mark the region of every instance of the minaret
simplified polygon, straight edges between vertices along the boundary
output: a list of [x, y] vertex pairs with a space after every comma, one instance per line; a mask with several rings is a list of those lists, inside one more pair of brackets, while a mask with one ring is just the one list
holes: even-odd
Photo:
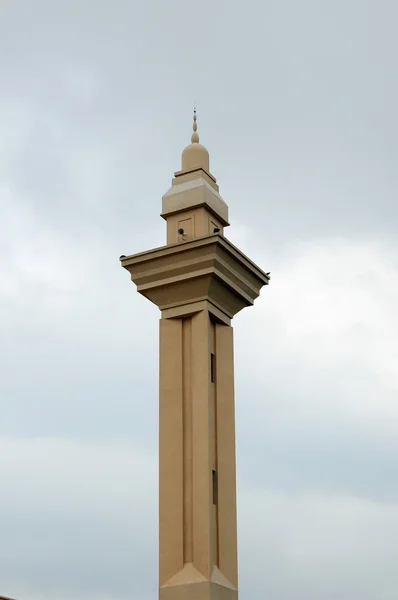
[[238, 600], [236, 498], [234, 379], [233, 334], [231, 319], [244, 307], [252, 305], [259, 294], [261, 287], [269, 282], [269, 277], [224, 237], [224, 227], [228, 226], [228, 208], [221, 196], [214, 176], [209, 171], [209, 152], [199, 142], [195, 110], [191, 143], [182, 152], [182, 169], [175, 173], [170, 190], [163, 196], [162, 215], [167, 224], [167, 245], [145, 252], [121, 258], [121, 264], [129, 273], [139, 292], [160, 308], [159, 489], [159, 600]]

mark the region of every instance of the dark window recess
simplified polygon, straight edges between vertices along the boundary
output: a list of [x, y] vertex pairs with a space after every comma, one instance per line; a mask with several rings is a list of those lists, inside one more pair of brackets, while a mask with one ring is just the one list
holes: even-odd
[[215, 381], [215, 356], [212, 352], [211, 357], [211, 362], [210, 366], [211, 372], [211, 382], [214, 383]]
[[217, 505], [218, 501], [218, 479], [217, 472], [214, 470], [212, 470], [212, 478], [213, 498], [213, 504], [216, 505]]

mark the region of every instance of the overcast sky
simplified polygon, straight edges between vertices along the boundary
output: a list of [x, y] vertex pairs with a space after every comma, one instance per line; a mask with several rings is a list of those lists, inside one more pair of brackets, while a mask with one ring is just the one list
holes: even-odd
[[240, 599], [287, 600], [396, 600], [398, 596], [398, 168], [397, 6], [395, 0], [204, 0], [200, 1], [1, 0], [0, 11], [0, 593], [22, 600], [157, 600], [157, 547], [158, 309], [138, 295], [117, 257], [165, 244], [165, 223], [159, 216], [162, 198], [180, 164], [181, 151], [190, 139], [193, 101], [197, 104], [199, 133], [210, 154], [211, 170], [230, 209], [231, 224], [225, 234], [273, 278], [254, 306], [235, 317]]

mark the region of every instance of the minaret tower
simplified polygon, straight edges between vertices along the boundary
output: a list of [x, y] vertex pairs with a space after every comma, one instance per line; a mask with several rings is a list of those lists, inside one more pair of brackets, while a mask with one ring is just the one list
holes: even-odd
[[162, 215], [167, 225], [167, 246], [120, 258], [123, 267], [128, 270], [139, 292], [160, 308], [159, 489], [159, 600], [238, 600], [236, 498], [233, 331], [230, 320], [242, 309], [253, 304], [262, 286], [268, 284], [270, 278], [224, 237], [224, 229], [228, 224], [228, 207], [220, 195], [215, 177], [209, 171], [209, 152], [199, 142], [195, 110], [191, 143], [182, 152], [182, 169], [176, 173], [169, 191], [163, 196]]

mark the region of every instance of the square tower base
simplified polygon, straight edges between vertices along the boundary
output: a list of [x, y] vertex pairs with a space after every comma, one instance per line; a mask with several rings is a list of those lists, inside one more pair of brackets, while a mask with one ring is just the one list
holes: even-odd
[[238, 591], [222, 574], [216, 566], [213, 570], [211, 581], [208, 580], [200, 573], [195, 568], [192, 563], [186, 563], [181, 571], [167, 583], [159, 588], [159, 600], [238, 600]]
[[161, 588], [159, 595], [159, 600], [238, 600], [238, 591], [223, 586], [215, 583], [206, 581], [208, 582], [201, 582]]

